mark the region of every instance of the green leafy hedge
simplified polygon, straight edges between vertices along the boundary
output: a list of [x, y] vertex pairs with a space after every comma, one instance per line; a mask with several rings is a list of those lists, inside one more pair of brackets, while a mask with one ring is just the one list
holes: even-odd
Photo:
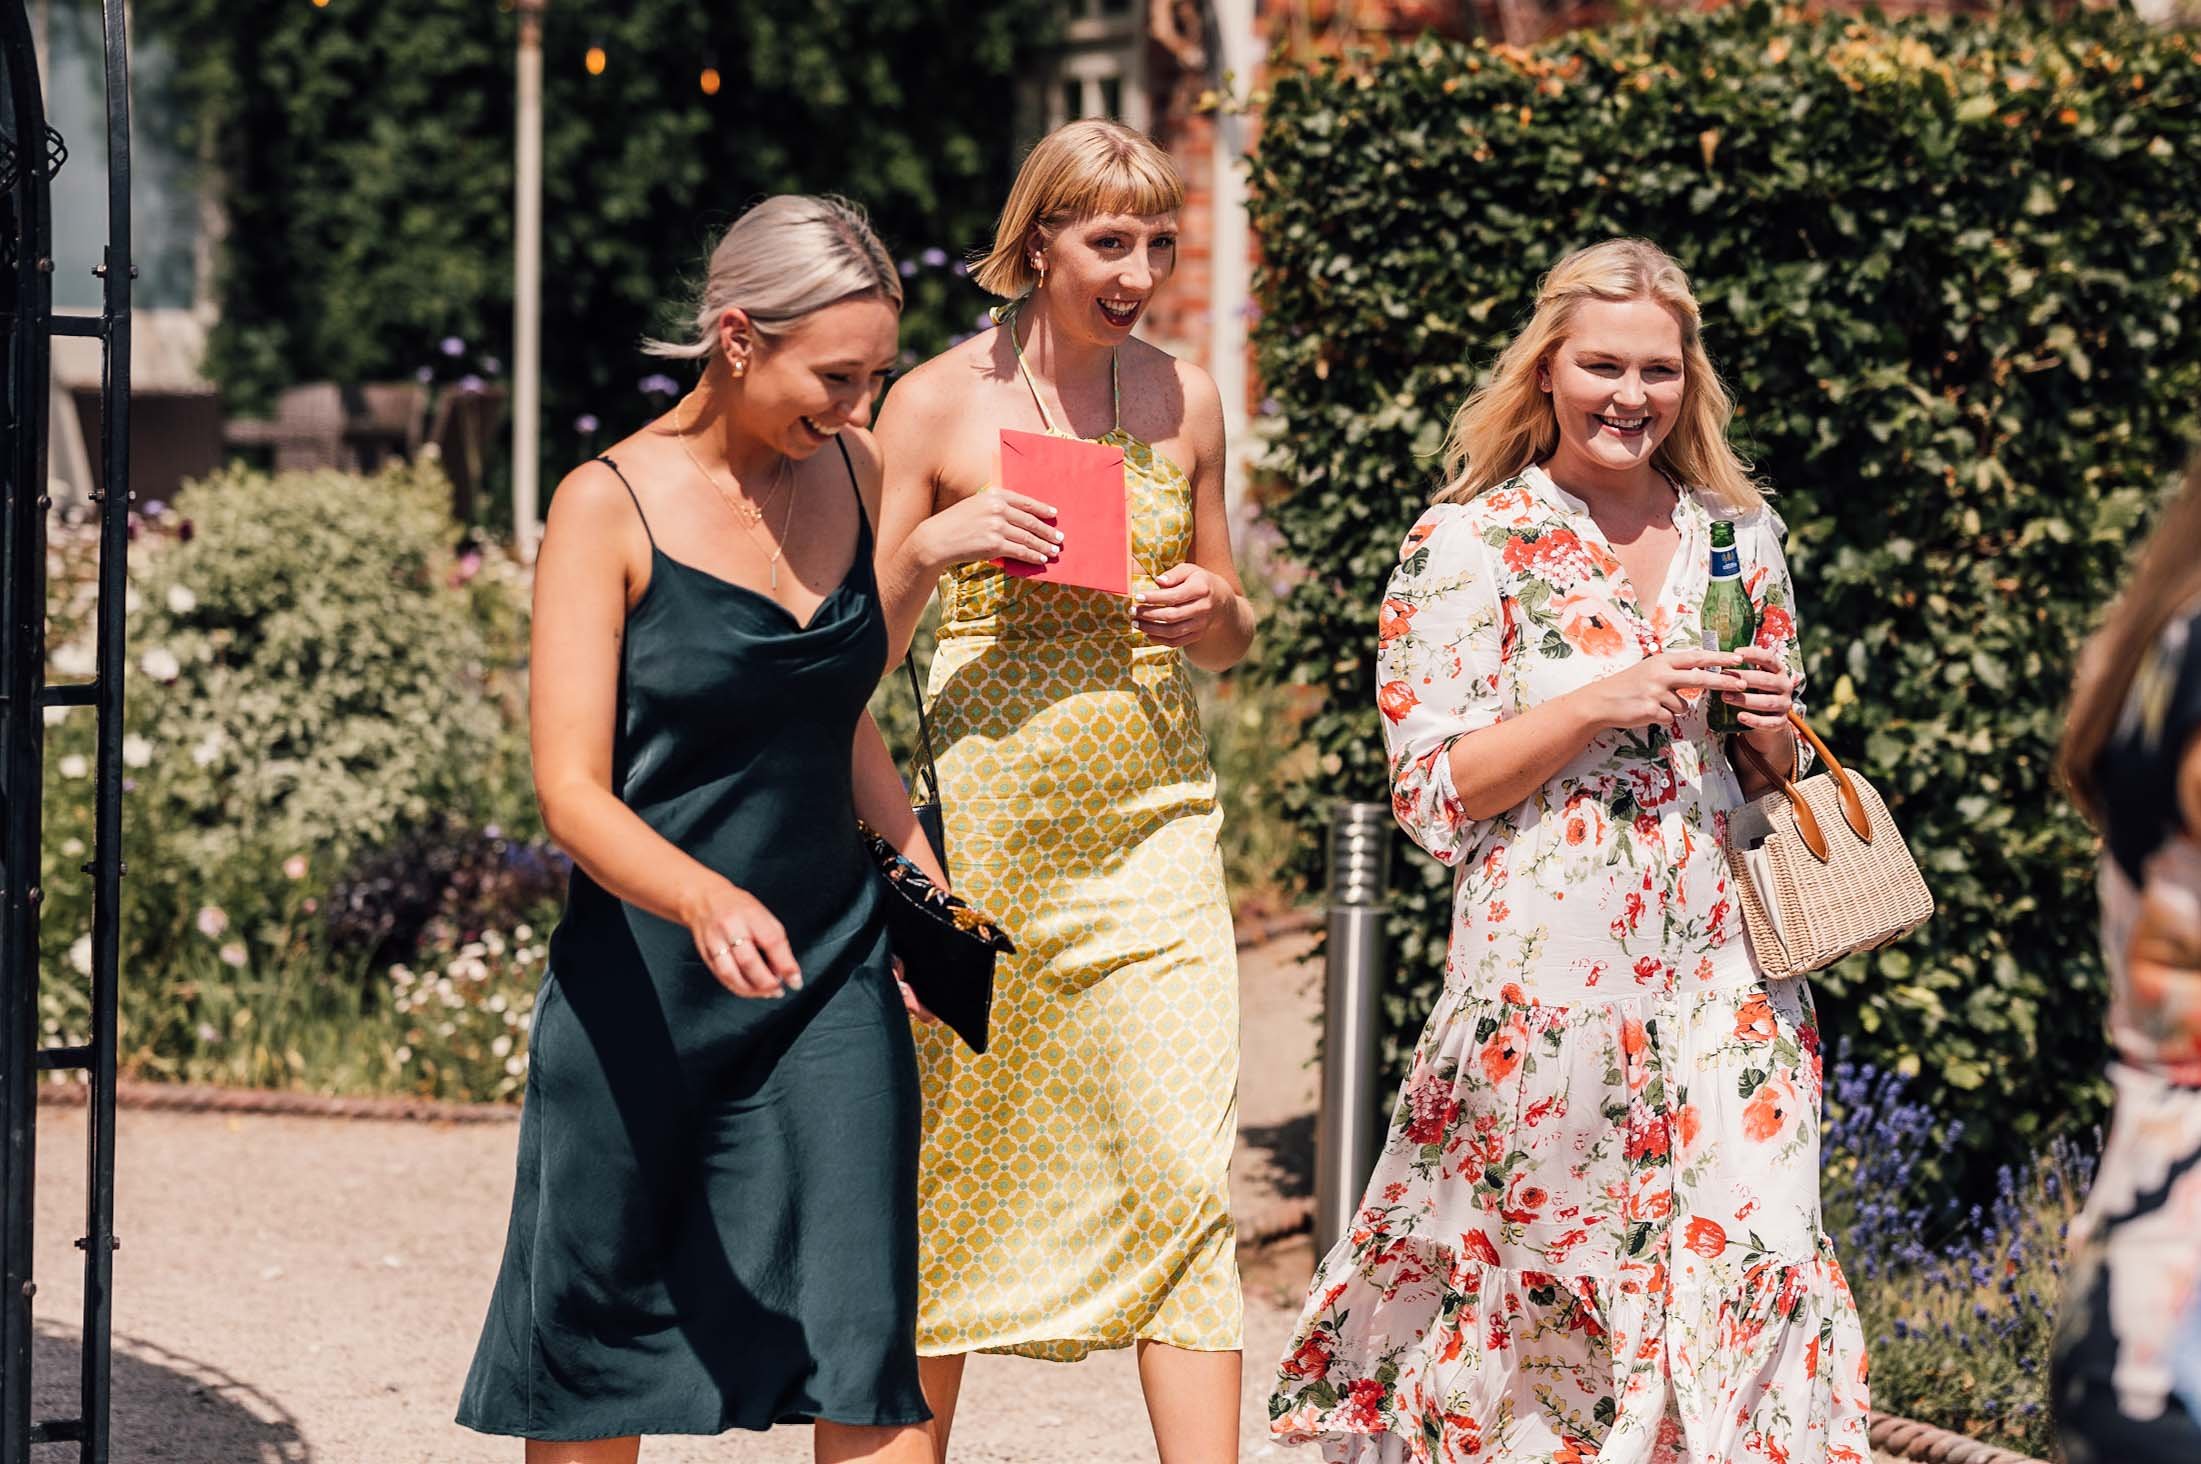
[[[2094, 844], [2052, 780], [2051, 755], [2073, 656], [2197, 431], [2201, 366], [2201, 61], [2192, 38], [2096, 11], [2055, 19], [2014, 11], [1981, 21], [1812, 19], [1754, 4], [1570, 37], [1535, 50], [1429, 41], [1275, 82], [1255, 170], [1255, 221], [1265, 254], [1256, 348], [1279, 415], [1270, 519], [1305, 572], [1266, 634], [1269, 674], [1319, 688], [1318, 767], [1286, 789], [1303, 874], [1319, 880], [1325, 819], [1336, 797], [1382, 797], [1384, 776], [1372, 690], [1375, 604], [1401, 535], [1425, 502], [1448, 416], [1525, 316], [1539, 276], [1570, 249], [1619, 233], [1656, 239], [1693, 273], [1715, 358], [1741, 401], [1738, 432], [1786, 516], [1818, 724], [1883, 789], [1936, 889], [1941, 914], [1916, 938], [1824, 974], [1821, 1007], [1863, 1058], [1922, 1074], [1922, 1095], [1968, 1125], [1976, 1157], [2099, 1117], [2102, 983], [2090, 883]], [[1447, 927], [1447, 877], [1402, 841], [1394, 882], [1390, 1055], [1401, 1062], [1433, 999]]]

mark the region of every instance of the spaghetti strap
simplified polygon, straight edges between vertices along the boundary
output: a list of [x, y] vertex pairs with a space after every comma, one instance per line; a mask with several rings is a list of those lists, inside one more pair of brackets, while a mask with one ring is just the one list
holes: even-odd
[[[1048, 432], [1060, 436], [1073, 435], [1058, 427], [1048, 410], [1025, 360], [1015, 329], [1020, 300], [1005, 311], [999, 326], [1008, 331], [1019, 371], [1033, 398]], [[1120, 378], [1117, 351], [1112, 350], [1110, 356], [1113, 419], [1110, 435], [1121, 430]]]
[[653, 551], [657, 550], [653, 533], [650, 528], [637, 496], [631, 484], [614, 460], [607, 455], [599, 455], [594, 460], [610, 468], [626, 490], [637, 511]]
[[860, 541], [859, 554], [867, 552], [873, 533], [868, 508], [863, 499], [858, 481], [854, 472], [852, 459], [843, 437], [836, 434], [834, 440], [842, 456], [852, 492], [857, 502], [864, 540]]

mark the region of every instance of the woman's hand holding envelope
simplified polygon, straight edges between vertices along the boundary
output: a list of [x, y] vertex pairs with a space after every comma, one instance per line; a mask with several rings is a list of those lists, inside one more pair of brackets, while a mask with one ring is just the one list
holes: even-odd
[[911, 537], [920, 561], [936, 569], [991, 559], [1010, 559], [1043, 566], [1057, 558], [1063, 536], [1054, 526], [1055, 508], [1018, 492], [989, 488], [964, 499], [924, 521]]
[[1153, 587], [1134, 593], [1134, 624], [1152, 640], [1162, 644], [1181, 648], [1196, 643], [1206, 634], [1218, 613], [1236, 596], [1231, 587], [1213, 572], [1187, 561], [1167, 570], [1155, 579]]

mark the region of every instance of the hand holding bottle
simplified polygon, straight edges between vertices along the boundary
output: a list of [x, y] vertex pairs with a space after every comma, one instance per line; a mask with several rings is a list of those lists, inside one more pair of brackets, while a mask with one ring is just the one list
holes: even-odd
[[1740, 648], [1736, 653], [1744, 663], [1732, 673], [1744, 682], [1743, 691], [1723, 693], [1722, 700], [1735, 709], [1735, 719], [1745, 731], [1786, 728], [1788, 715], [1794, 705], [1793, 695], [1802, 678], [1789, 672], [1779, 653], [1769, 648], [1751, 645]]

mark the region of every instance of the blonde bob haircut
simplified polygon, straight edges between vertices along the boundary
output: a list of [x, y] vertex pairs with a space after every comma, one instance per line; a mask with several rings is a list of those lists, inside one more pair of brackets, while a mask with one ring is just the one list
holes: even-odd
[[685, 340], [644, 340], [644, 354], [673, 359], [707, 360], [716, 351], [719, 321], [729, 308], [745, 311], [755, 334], [768, 342], [794, 329], [805, 317], [843, 300], [874, 296], [902, 309], [903, 291], [896, 266], [857, 206], [838, 196], [785, 194], [768, 197], [743, 213], [726, 230], [711, 252], [704, 281], [689, 310], [690, 333]]
[[1566, 338], [1575, 315], [1584, 302], [1648, 299], [1668, 309], [1681, 328], [1684, 390], [1677, 418], [1654, 454], [1653, 464], [1678, 484], [1700, 490], [1728, 513], [1744, 514], [1764, 506], [1763, 493], [1726, 437], [1734, 406], [1701, 341], [1699, 310], [1684, 271], [1658, 247], [1641, 239], [1607, 240], [1568, 255], [1543, 278], [1531, 320], [1499, 356], [1490, 378], [1471, 393], [1452, 421], [1443, 460], [1446, 483], [1436, 496], [1437, 502], [1464, 502], [1547, 459], [1557, 447], [1559, 431], [1550, 396], [1539, 386], [1539, 374]]
[[1173, 161], [1144, 133], [1108, 119], [1087, 119], [1068, 123], [1043, 137], [1025, 158], [999, 218], [993, 246], [971, 271], [981, 288], [1011, 300], [1028, 293], [1041, 278], [1030, 262], [1029, 239], [1035, 229], [1046, 240], [1070, 222], [1100, 214], [1117, 213], [1143, 217], [1177, 211], [1184, 203], [1184, 183]]

